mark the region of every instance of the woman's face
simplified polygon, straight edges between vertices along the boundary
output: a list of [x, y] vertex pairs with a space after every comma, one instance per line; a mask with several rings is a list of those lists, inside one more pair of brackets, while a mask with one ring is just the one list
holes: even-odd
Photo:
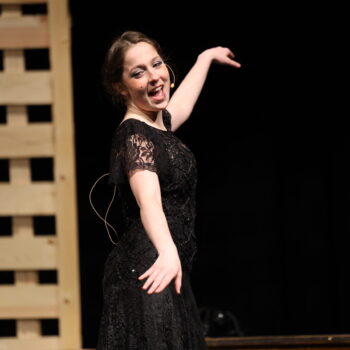
[[122, 74], [123, 83], [121, 87], [121, 91], [127, 98], [128, 103], [132, 103], [140, 109], [146, 112], [153, 111], [158, 111], [166, 108], [169, 100], [170, 86], [170, 81], [168, 69], [160, 56], [153, 46], [145, 42], [141, 42], [131, 46], [127, 51], [124, 60], [123, 76]]

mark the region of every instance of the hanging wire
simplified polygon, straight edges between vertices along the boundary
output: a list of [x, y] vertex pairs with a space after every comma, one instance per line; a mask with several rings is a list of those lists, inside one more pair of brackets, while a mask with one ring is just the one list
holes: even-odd
[[91, 188], [90, 192], [89, 193], [89, 200], [92, 207], [95, 212], [99, 218], [103, 221], [104, 221], [107, 232], [111, 242], [115, 245], [119, 245], [112, 239], [112, 237], [108, 228], [108, 226], [113, 230], [118, 239], [119, 239], [117, 232], [114, 227], [107, 222], [107, 218], [109, 210], [114, 199], [116, 190], [116, 185], [114, 185], [113, 197], [108, 207], [104, 218], [99, 214], [92, 203], [92, 192], [94, 188], [100, 179], [110, 174], [111, 173], [105, 173], [97, 179]]

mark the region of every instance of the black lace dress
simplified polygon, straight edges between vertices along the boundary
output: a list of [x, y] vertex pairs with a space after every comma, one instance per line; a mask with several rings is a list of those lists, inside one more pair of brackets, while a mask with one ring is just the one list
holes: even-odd
[[[97, 350], [137, 349], [152, 350], [192, 350], [207, 349], [197, 306], [190, 284], [190, 273], [196, 250], [196, 244], [194, 231], [195, 211], [195, 194], [197, 179], [196, 161], [192, 152], [171, 132], [171, 114], [166, 110], [162, 110], [163, 122], [167, 130], [162, 130], [136, 119], [127, 119], [118, 126], [113, 137], [111, 151], [111, 163], [109, 183], [117, 185], [118, 200], [121, 201], [126, 230], [107, 258], [105, 265], [103, 284], [104, 303], [100, 323]], [[155, 261], [158, 255], [142, 224], [139, 208], [131, 190], [126, 173], [146, 169], [157, 173], [160, 183], [163, 208], [173, 240], [177, 247], [182, 265], [183, 272], [181, 294], [177, 294], [173, 281], [160, 293], [147, 294], [142, 288], [147, 279], [138, 280], [139, 276], [145, 272]]]

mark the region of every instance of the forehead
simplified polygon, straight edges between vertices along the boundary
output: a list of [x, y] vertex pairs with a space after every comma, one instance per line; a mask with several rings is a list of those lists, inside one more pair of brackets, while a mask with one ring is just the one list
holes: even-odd
[[160, 56], [159, 55], [155, 48], [151, 45], [145, 42], [140, 42], [130, 47], [125, 54], [124, 63], [125, 68], [129, 69], [140, 64], [146, 64], [154, 58], [158, 56]]

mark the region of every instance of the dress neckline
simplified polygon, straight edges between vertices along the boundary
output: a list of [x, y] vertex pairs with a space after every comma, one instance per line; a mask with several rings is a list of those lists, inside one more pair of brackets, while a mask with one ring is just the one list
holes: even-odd
[[[126, 121], [131, 120], [135, 120], [147, 125], [152, 128], [163, 132], [168, 132], [170, 131], [166, 129], [166, 130], [161, 129], [151, 125], [151, 124], [148, 123], [136, 118], [128, 118], [126, 119], [118, 125], [120, 126], [126, 122]], [[164, 109], [162, 112], [162, 117], [163, 123], [165, 126], [164, 119]]]

